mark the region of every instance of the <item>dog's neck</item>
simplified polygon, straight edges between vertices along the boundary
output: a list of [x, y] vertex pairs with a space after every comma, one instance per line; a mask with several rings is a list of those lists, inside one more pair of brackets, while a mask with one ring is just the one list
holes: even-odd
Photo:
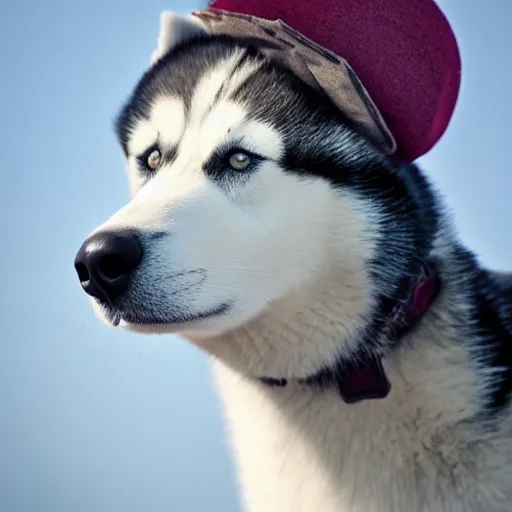
[[[265, 314], [246, 325], [220, 337], [197, 343], [242, 380], [259, 384], [277, 397], [282, 391], [281, 387], [275, 389], [260, 382], [260, 377], [283, 378], [298, 392], [305, 387], [299, 383], [325, 367], [325, 361], [339, 361], [340, 350], [349, 355], [359, 343], [358, 334], [361, 323], [361, 311], [367, 298], [357, 292], [363, 289], [357, 275], [342, 272], [337, 279], [325, 279], [319, 286], [308, 288], [308, 295], [295, 296], [272, 307]], [[461, 295], [460, 273], [454, 271], [455, 260], [450, 243], [443, 237], [433, 255], [438, 262], [437, 269], [442, 288], [433, 305], [426, 310], [417, 325], [400, 339], [383, 358], [383, 365], [391, 383], [392, 396], [403, 396], [408, 403], [416, 393], [416, 406], [431, 409], [428, 413], [442, 415], [443, 419], [459, 420], [460, 413], [466, 418], [477, 413], [477, 408], [466, 406], [478, 402], [478, 385], [470, 351], [462, 339], [467, 333], [460, 332], [461, 326], [470, 325], [470, 313], [465, 299]], [[453, 397], [453, 387], [460, 387], [458, 397]], [[446, 402], [446, 395], [451, 395], [451, 403]], [[461, 405], [456, 412], [454, 405]], [[435, 379], [435, 386], [429, 379]]]
[[[322, 389], [333, 386], [339, 393], [341, 398], [347, 403], [354, 403], [365, 400], [385, 398], [389, 393], [391, 386], [382, 363], [382, 358], [391, 350], [395, 349], [405, 335], [413, 329], [420, 322], [439, 294], [441, 287], [441, 282], [434, 262], [426, 261], [421, 264], [418, 275], [408, 276], [403, 280], [402, 285], [406, 290], [405, 300], [392, 301], [390, 309], [381, 328], [382, 332], [361, 332], [361, 347], [369, 346], [365, 342], [365, 337], [376, 337], [386, 342], [378, 346], [374, 346], [371, 354], [364, 350], [360, 350], [349, 358], [340, 354], [339, 360], [334, 364], [328, 365], [323, 369], [313, 375], [296, 380], [304, 386], [315, 387]], [[272, 387], [283, 387], [287, 385], [287, 379], [283, 378], [262, 377], [260, 380], [265, 384]]]
[[[434, 303], [421, 318], [420, 322], [397, 343], [383, 358], [383, 366], [391, 385], [391, 394], [384, 400], [371, 400], [379, 410], [388, 406], [389, 398], [393, 403], [393, 410], [404, 418], [412, 418], [419, 410], [431, 417], [439, 418], [441, 423], [445, 425], [472, 418], [479, 413], [478, 384], [470, 351], [461, 340], [462, 334], [459, 330], [459, 325], [469, 325], [470, 319], [466, 304], [461, 302], [457, 283], [449, 277], [448, 268], [440, 269], [440, 278], [443, 283], [442, 289]], [[324, 403], [329, 404], [333, 392], [343, 404], [337, 386], [321, 389], [315, 386], [304, 386], [294, 376], [297, 369], [286, 357], [287, 351], [304, 354], [304, 376], [311, 375], [308, 356], [312, 354], [306, 349], [313, 344], [318, 348], [318, 353], [329, 359], [333, 343], [349, 345], [354, 330], [350, 324], [338, 321], [343, 304], [340, 298], [336, 302], [331, 295], [330, 305], [332, 309], [327, 309], [325, 304], [317, 303], [316, 307], [299, 315], [290, 315], [287, 322], [284, 316], [270, 316], [263, 318], [244, 328], [203, 345], [221, 365], [229, 368], [229, 373], [238, 376], [229, 385], [241, 385], [260, 386], [267, 397], [279, 401], [282, 393], [314, 393], [316, 406], [321, 408], [322, 395], [326, 394]], [[289, 383], [284, 387], [272, 387], [260, 382], [259, 377], [266, 374], [275, 377], [285, 375]], [[350, 409], [358, 405], [347, 405]]]

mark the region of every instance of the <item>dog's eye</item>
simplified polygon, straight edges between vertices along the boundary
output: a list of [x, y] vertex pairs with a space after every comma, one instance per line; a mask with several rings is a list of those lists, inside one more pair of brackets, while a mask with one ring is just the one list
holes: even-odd
[[147, 167], [151, 170], [155, 170], [159, 167], [161, 159], [161, 154], [159, 150], [158, 149], [154, 149], [148, 156], [146, 162]]
[[247, 168], [251, 162], [250, 156], [245, 153], [241, 152], [236, 152], [231, 155], [229, 159], [229, 164], [233, 169], [238, 170], [243, 170]]

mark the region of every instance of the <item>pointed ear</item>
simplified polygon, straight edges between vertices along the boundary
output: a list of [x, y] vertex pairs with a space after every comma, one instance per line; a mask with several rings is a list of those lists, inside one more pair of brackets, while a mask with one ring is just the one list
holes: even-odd
[[160, 31], [156, 48], [151, 57], [151, 66], [158, 60], [179, 44], [202, 34], [207, 34], [206, 28], [203, 24], [197, 17], [190, 15], [185, 16], [176, 14], [170, 11], [166, 11], [161, 14], [160, 21]]

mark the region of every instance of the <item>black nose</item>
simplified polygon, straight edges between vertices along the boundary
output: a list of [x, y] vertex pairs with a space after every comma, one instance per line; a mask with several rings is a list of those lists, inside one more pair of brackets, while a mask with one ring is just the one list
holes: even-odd
[[137, 238], [133, 233], [124, 232], [98, 232], [86, 240], [77, 253], [74, 264], [77, 273], [82, 287], [86, 293], [104, 302], [109, 303], [127, 289], [134, 271], [142, 260], [142, 249]]

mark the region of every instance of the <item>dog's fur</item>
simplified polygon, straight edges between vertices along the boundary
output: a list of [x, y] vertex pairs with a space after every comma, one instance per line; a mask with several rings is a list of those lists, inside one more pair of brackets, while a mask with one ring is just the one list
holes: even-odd
[[[203, 36], [199, 32], [190, 38], [164, 36], [153, 62], [119, 116], [117, 130], [127, 159], [133, 200], [97, 230], [136, 230], [145, 253], [128, 291], [109, 306], [93, 301], [100, 316], [138, 333], [179, 333], [212, 355], [235, 449], [247, 512], [503, 512], [512, 510], [512, 419], [510, 401], [512, 389], [512, 276], [483, 269], [458, 240], [440, 198], [416, 165], [397, 165], [347, 124], [329, 101], [279, 65], [260, 55], [257, 45], [222, 36]], [[393, 389], [387, 398], [347, 405], [334, 388], [304, 386], [299, 380], [375, 351], [385, 352], [384, 365]], [[391, 347], [381, 330], [388, 305], [403, 299], [400, 282], [416, 273], [425, 260], [433, 261], [441, 282], [441, 292], [417, 326]], [[225, 155], [234, 149], [252, 153], [252, 164], [243, 172], [228, 168]], [[143, 166], [149, 150], [158, 146], [164, 158], [156, 174]], [[286, 387], [272, 387], [261, 382], [262, 376], [288, 380]]]

